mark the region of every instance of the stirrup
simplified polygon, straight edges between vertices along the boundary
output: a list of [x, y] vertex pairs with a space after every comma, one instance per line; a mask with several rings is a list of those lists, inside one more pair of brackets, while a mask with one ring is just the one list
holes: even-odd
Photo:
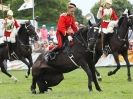
[[19, 60], [19, 59], [15, 52], [14, 51], [11, 53], [11, 57], [13, 57], [18, 60]]

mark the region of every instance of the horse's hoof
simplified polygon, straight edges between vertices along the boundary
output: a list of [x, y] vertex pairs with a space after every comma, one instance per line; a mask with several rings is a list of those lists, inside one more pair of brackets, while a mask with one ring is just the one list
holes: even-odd
[[98, 82], [99, 80], [101, 83], [102, 79], [103, 78], [98, 78]]
[[102, 77], [101, 76], [97, 76], [98, 81], [102, 81]]
[[108, 76], [110, 76], [114, 73], [111, 71], [109, 73], [108, 71]]
[[96, 90], [100, 91], [98, 92], [102, 92], [102, 90], [100, 88]]
[[13, 76], [11, 78], [16, 84], [18, 82], [17, 78]]
[[44, 94], [44, 91], [40, 91], [39, 94]]
[[32, 89], [31, 92], [32, 90], [32, 94], [36, 94], [36, 90]]
[[27, 74], [26, 76], [25, 74], [25, 78], [28, 78]]
[[52, 88], [48, 88], [47, 91], [52, 91]]
[[128, 81], [131, 82], [133, 80], [130, 78], [128, 78]]
[[29, 78], [27, 77], [29, 76], [27, 72], [25, 75], [25, 78]]

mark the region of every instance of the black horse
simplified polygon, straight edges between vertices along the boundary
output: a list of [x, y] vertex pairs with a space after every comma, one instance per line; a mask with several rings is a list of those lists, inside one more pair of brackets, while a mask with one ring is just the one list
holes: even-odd
[[[66, 49], [60, 52], [59, 53], [56, 57], [56, 59], [52, 60], [47, 62], [44, 57], [46, 56], [42, 54], [37, 58], [37, 59], [33, 65], [32, 68], [32, 82], [31, 89], [32, 93], [36, 93], [36, 84], [37, 82], [40, 92], [40, 93], [44, 93], [43, 92], [48, 90], [49, 88], [50, 87], [55, 86], [60, 83], [63, 79], [63, 73], [67, 73], [80, 67], [85, 71], [88, 77], [88, 85], [89, 91], [92, 91], [92, 81], [94, 82], [95, 86], [98, 91], [101, 91], [101, 89], [97, 81], [95, 73], [95, 65], [93, 62], [93, 54], [90, 52], [89, 51], [88, 45], [89, 37], [89, 32], [93, 32], [89, 30], [88, 27], [87, 28], [83, 28], [78, 31], [74, 36], [74, 44], [69, 50], [69, 47], [66, 51]], [[95, 32], [97, 32], [96, 30]]]
[[[121, 54], [123, 57], [127, 65], [127, 69], [128, 73], [127, 72], [128, 77], [128, 81], [131, 81], [131, 77], [130, 68], [131, 67], [128, 59], [128, 50], [129, 46], [128, 37], [128, 31], [130, 27], [133, 31], [133, 15], [130, 15], [130, 12], [129, 15], [130, 16], [124, 15], [119, 19], [117, 30], [116, 28], [115, 31], [113, 35], [108, 39], [108, 43], [109, 47], [111, 50], [111, 52], [109, 53], [113, 54], [115, 60], [117, 64], [117, 68], [115, 70], [108, 72], [108, 76], [110, 76], [114, 74], [119, 70], [121, 66], [120, 64], [118, 55]], [[93, 41], [95, 40], [91, 41], [90, 40], [91, 44], [90, 43], [91, 47], [93, 44], [94, 49], [95, 48], [94, 51], [94, 56], [95, 62], [96, 64], [102, 54], [102, 49], [101, 51], [102, 47], [101, 42], [101, 38], [99, 38], [96, 43]], [[95, 39], [96, 41], [97, 37], [98, 36], [93, 36], [98, 34], [99, 33], [95, 34], [97, 32], [92, 32], [94, 33], [91, 33], [92, 38]], [[97, 71], [97, 75], [100, 76], [100, 73], [96, 70]], [[94, 47], [94, 45], [96, 45], [96, 47]], [[91, 28], [96, 28], [94, 27], [93, 27]]]
[[[21, 24], [21, 26], [19, 30], [17, 35], [16, 36], [16, 44], [15, 42], [13, 47], [12, 47], [14, 52], [15, 52], [14, 56], [14, 60], [20, 60], [28, 66], [28, 69], [26, 77], [28, 77], [28, 76], [30, 73], [30, 69], [33, 64], [32, 59], [31, 53], [32, 53], [31, 45], [29, 43], [29, 37], [34, 37], [37, 41], [37, 35], [35, 31], [35, 28], [31, 25], [30, 21], [26, 21], [28, 22], [25, 22], [25, 24]], [[3, 44], [1, 45], [0, 46], [0, 63], [1, 71], [5, 74], [10, 77], [13, 77], [14, 78], [11, 74], [9, 74], [5, 67], [6, 67], [5, 64], [6, 66], [6, 61], [4, 61], [9, 59], [9, 51], [8, 46], [7, 44]], [[25, 59], [27, 58], [29, 61], [29, 62]], [[17, 79], [13, 79], [15, 80]]]

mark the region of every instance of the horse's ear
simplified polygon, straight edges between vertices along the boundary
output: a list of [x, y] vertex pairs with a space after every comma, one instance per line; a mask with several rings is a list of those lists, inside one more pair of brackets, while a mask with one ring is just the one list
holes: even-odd
[[127, 9], [125, 9], [124, 13], [123, 11], [123, 16], [125, 16], [126, 14], [127, 18], [130, 14], [130, 11]]
[[132, 14], [131, 13], [129, 9], [128, 12], [128, 16]]

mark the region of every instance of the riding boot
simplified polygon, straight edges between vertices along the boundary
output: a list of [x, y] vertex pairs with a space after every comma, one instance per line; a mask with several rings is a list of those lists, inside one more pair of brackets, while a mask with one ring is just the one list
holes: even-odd
[[57, 54], [59, 54], [59, 52], [61, 49], [57, 47], [59, 46], [55, 46], [53, 49], [48, 52], [48, 56], [44, 58], [46, 59], [44, 60], [48, 60], [46, 61], [50, 60], [54, 60], [55, 59]]
[[103, 41], [103, 53], [101, 57], [107, 57], [108, 56], [108, 52], [106, 47], [108, 44], [107, 38], [107, 34], [104, 34]]
[[10, 42], [7, 43], [8, 47], [8, 52], [9, 60], [12, 61], [13, 61], [12, 52], [13, 54], [13, 44]]

